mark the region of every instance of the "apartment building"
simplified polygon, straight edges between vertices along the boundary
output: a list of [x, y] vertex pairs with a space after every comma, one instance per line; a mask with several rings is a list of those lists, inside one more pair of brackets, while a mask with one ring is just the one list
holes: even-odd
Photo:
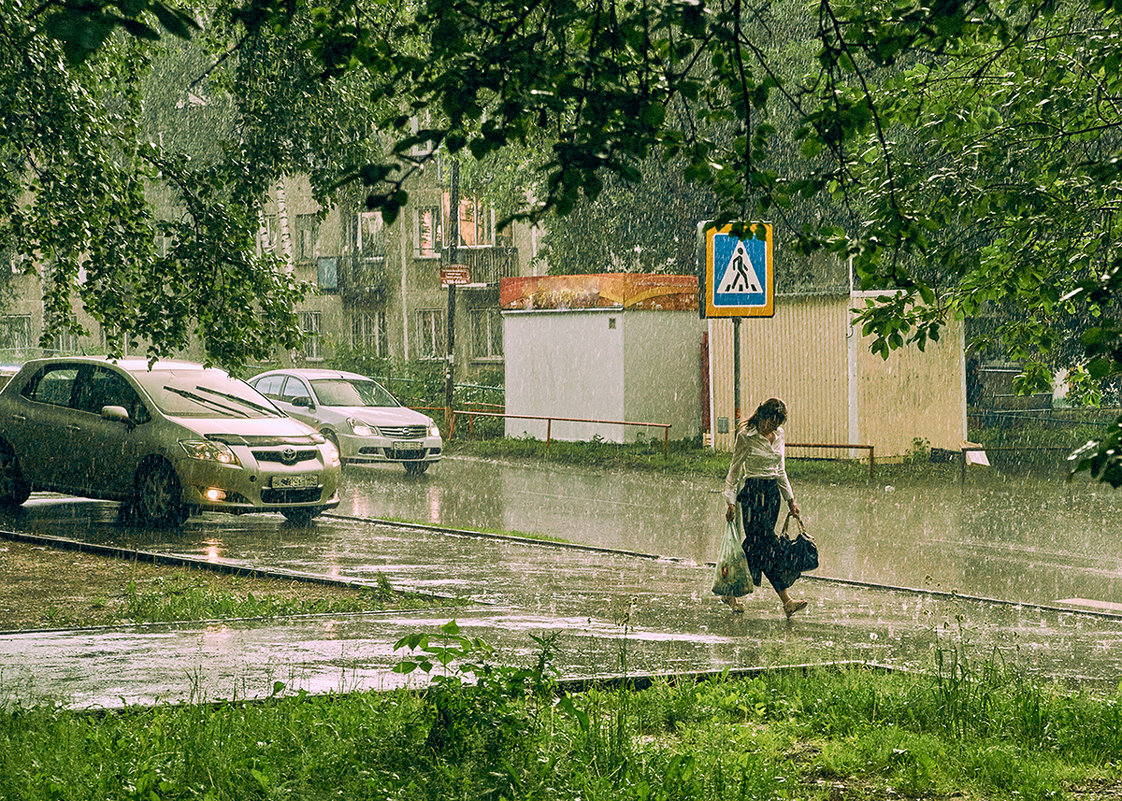
[[[264, 208], [258, 246], [277, 255], [294, 275], [315, 288], [297, 309], [307, 338], [302, 350], [274, 355], [281, 364], [308, 366], [327, 364], [342, 350], [402, 362], [446, 360], [449, 288], [441, 283], [442, 272], [469, 283], [457, 285], [454, 316], [455, 374], [456, 382], [471, 382], [475, 377], [501, 371], [503, 360], [502, 324], [499, 303], [499, 280], [505, 277], [533, 274], [539, 231], [520, 224], [499, 232], [495, 211], [470, 193], [459, 198], [459, 242], [455, 264], [463, 269], [448, 271], [452, 209], [448, 177], [438, 164], [426, 170], [410, 189], [410, 203], [392, 225], [385, 225], [380, 212], [366, 210], [359, 201], [323, 209], [314, 200], [309, 182], [302, 176], [286, 177], [275, 186]], [[41, 352], [39, 341], [43, 323], [41, 288], [35, 276], [13, 275], [11, 298], [0, 313], [0, 363], [17, 363]], [[88, 335], [60, 337], [51, 351], [101, 353], [107, 346], [97, 324], [75, 309]], [[177, 355], [197, 359], [198, 351]]]

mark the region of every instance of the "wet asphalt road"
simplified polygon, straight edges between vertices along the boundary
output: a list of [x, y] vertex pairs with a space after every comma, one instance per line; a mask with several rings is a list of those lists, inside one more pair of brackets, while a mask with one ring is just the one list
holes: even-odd
[[[308, 528], [295, 527], [274, 515], [196, 517], [175, 534], [120, 527], [112, 504], [38, 496], [0, 527], [151, 551], [367, 580], [383, 575], [396, 587], [464, 597], [473, 604], [455, 614], [460, 626], [490, 643], [503, 661], [530, 661], [538, 648], [531, 636], [560, 632], [555, 664], [561, 676], [687, 671], [856, 659], [919, 669], [931, 668], [935, 650], [949, 647], [980, 661], [995, 653], [1040, 675], [1114, 688], [1122, 672], [1122, 557], [1113, 552], [1122, 528], [1122, 494], [1088, 484], [969, 477], [966, 485], [930, 482], [896, 487], [795, 484], [809, 527], [819, 540], [823, 568], [796, 586], [811, 606], [788, 624], [766, 585], [744, 601], [748, 612], [734, 616], [709, 593], [711, 561], [721, 523], [720, 479], [696, 481], [540, 465], [516, 466], [456, 458], [417, 478], [394, 468], [349, 471], [341, 509]], [[421, 613], [318, 617], [266, 622], [226, 622], [0, 635], [0, 693], [22, 701], [53, 699], [81, 707], [270, 695], [277, 680], [294, 690], [322, 691], [398, 686], [393, 643], [407, 632], [436, 630], [449, 613], [437, 610]], [[364, 522], [358, 518], [406, 519], [462, 529], [494, 528], [562, 538], [571, 542], [656, 555], [659, 559], [471, 537]]]

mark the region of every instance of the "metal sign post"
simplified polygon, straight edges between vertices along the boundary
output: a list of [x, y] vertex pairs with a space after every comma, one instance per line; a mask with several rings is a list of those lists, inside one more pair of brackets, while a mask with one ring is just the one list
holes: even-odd
[[739, 428], [741, 416], [741, 366], [740, 329], [741, 317], [732, 318], [733, 326], [734, 372], [734, 406], [733, 429], [734, 442]]
[[[449, 282], [448, 287], [448, 300], [446, 350], [445, 399], [444, 417], [446, 438], [451, 436], [454, 382], [454, 358], [456, 282]], [[449, 246], [447, 251], [449, 267], [457, 262], [460, 233], [459, 228], [459, 164], [457, 156], [451, 156], [450, 214], [449, 227]]]

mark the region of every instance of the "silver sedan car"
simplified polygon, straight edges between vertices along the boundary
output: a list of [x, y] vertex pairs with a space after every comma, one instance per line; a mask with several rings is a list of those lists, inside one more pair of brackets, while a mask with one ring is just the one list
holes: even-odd
[[304, 523], [340, 502], [337, 493], [341, 472], [337, 449], [315, 430], [285, 415], [251, 387], [219, 370], [187, 362], [158, 362], [151, 366], [143, 359], [110, 360], [92, 357], [58, 357], [28, 361], [0, 392], [0, 505], [13, 506], [24, 503], [32, 490], [52, 490], [86, 497], [122, 501], [125, 516], [153, 525], [179, 525], [192, 511], [279, 512], [294, 522]]
[[266, 372], [249, 379], [249, 383], [288, 414], [314, 427], [338, 447], [344, 464], [401, 463], [408, 473], [420, 474], [442, 458], [442, 439], [438, 428], [430, 417], [404, 406], [383, 387], [368, 377], [346, 371], [317, 369], [286, 369]]

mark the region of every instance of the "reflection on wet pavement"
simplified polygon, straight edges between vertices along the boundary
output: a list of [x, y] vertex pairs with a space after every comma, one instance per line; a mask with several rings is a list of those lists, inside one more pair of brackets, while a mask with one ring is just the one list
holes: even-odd
[[[459, 596], [486, 604], [456, 614], [461, 627], [493, 644], [500, 658], [529, 662], [536, 647], [529, 635], [562, 631], [556, 665], [564, 676], [703, 670], [853, 659], [924, 669], [932, 667], [934, 649], [950, 648], [980, 661], [996, 656], [1040, 675], [1114, 688], [1122, 668], [1122, 617], [1036, 607], [1076, 598], [1104, 605], [1121, 601], [1122, 560], [1112, 551], [1119, 532], [1120, 496], [1098, 487], [1018, 481], [972, 486], [859, 487], [797, 486], [822, 554], [822, 576], [1001, 598], [1017, 603], [997, 604], [812, 580], [795, 585], [811, 604], [789, 624], [766, 586], [744, 601], [748, 611], [734, 616], [711, 595], [708, 562], [718, 530], [720, 477], [705, 485], [673, 479], [449, 460], [421, 478], [383, 469], [350, 474], [342, 514], [416, 520], [452, 527], [499, 528], [561, 537], [577, 542], [660, 554], [678, 559], [648, 560], [327, 518], [301, 529], [271, 515], [193, 518], [176, 534], [119, 527], [112, 504], [38, 497], [0, 526], [151, 551], [363, 579], [385, 575], [395, 587]], [[439, 627], [447, 611], [181, 626], [0, 636], [0, 689], [21, 699], [60, 696], [79, 706], [146, 701], [269, 695], [274, 681], [313, 691], [395, 686], [393, 642], [405, 634]]]

